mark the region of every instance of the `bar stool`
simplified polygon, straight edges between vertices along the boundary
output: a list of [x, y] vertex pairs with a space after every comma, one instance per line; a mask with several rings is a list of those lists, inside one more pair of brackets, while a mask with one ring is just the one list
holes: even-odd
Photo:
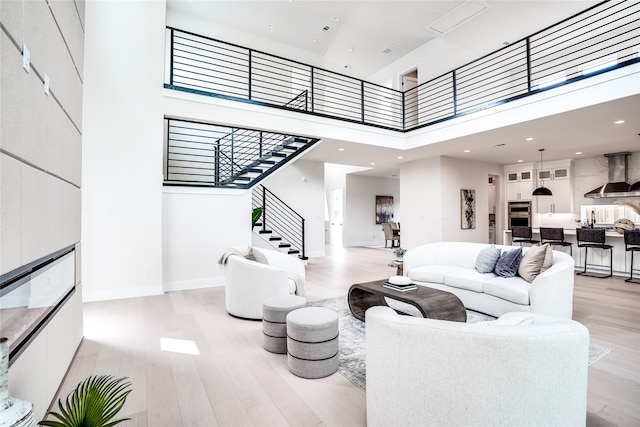
[[572, 256], [572, 243], [564, 241], [564, 232], [563, 228], [555, 228], [541, 227], [540, 229], [541, 245], [547, 243], [551, 245], [556, 245], [570, 248], [570, 253]]
[[[600, 278], [612, 277], [612, 259], [613, 261], [612, 252], [613, 246], [605, 243], [605, 229], [598, 229], [576, 228], [577, 238], [577, 244], [578, 248], [585, 247], [585, 253], [584, 270], [575, 274]], [[595, 274], [586, 272], [587, 268], [588, 248], [593, 248], [606, 250], [610, 250], [610, 271], [609, 275]]]
[[[625, 230], [624, 233], [625, 250], [631, 253], [630, 277], [624, 281], [634, 283], [640, 283], [639, 279], [634, 279], [633, 276], [634, 269], [633, 266], [633, 256], [635, 251], [640, 251], [640, 230]], [[640, 271], [639, 269], [635, 271]]]
[[520, 246], [522, 246], [522, 243], [537, 244], [541, 241], [532, 239], [532, 228], [527, 226], [512, 226], [512, 243], [520, 243]]

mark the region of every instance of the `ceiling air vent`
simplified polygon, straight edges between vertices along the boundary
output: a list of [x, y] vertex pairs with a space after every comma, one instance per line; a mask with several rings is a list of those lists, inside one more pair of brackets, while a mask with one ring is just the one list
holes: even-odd
[[392, 52], [392, 50], [388, 48], [387, 48], [382, 51], [382, 52], [386, 54], [390, 54], [388, 53]]
[[475, 1], [467, 0], [459, 6], [450, 11], [427, 26], [428, 29], [439, 35], [443, 35], [449, 32], [489, 9], [491, 6], [487, 1]]

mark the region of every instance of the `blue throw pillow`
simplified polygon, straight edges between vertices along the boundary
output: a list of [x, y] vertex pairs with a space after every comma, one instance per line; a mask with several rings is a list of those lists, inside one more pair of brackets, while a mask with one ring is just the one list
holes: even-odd
[[517, 272], [520, 262], [522, 258], [522, 247], [512, 250], [503, 252], [495, 266], [494, 273], [501, 277], [507, 278], [515, 276]]
[[481, 273], [488, 273], [493, 272], [497, 262], [501, 255], [501, 251], [493, 245], [485, 248], [480, 251], [476, 259], [475, 266], [476, 270]]

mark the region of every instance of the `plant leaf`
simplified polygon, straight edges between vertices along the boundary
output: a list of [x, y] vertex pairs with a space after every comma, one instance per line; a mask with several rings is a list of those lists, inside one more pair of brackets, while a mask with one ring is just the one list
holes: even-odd
[[64, 403], [60, 400], [58, 402], [59, 412], [51, 411], [46, 415], [52, 416], [58, 420], [42, 420], [37, 424], [52, 427], [109, 427], [131, 418], [127, 418], [116, 420], [112, 420], [123, 407], [127, 397], [131, 392], [131, 384], [126, 377], [116, 379], [108, 374], [99, 376], [90, 376], [80, 383], [67, 397]]

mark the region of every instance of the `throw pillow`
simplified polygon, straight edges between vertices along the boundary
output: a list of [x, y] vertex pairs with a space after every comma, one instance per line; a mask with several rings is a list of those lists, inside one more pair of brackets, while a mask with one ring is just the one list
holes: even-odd
[[501, 255], [495, 267], [494, 272], [498, 276], [506, 278], [513, 277], [516, 275], [522, 256], [522, 247], [508, 251], [504, 251]]
[[546, 255], [547, 249], [545, 246], [532, 246], [524, 253], [518, 268], [517, 273], [525, 280], [530, 283], [539, 275]]
[[476, 270], [481, 273], [489, 273], [493, 271], [497, 262], [501, 255], [501, 251], [493, 245], [485, 248], [480, 251], [476, 259], [475, 266]]
[[553, 251], [551, 247], [548, 243], [547, 243], [542, 246], [546, 248], [546, 252], [544, 260], [541, 269], [540, 273], [544, 272], [545, 271], [551, 267], [553, 263]]
[[256, 262], [268, 265], [269, 263], [267, 258], [259, 249], [255, 248], [252, 248], [248, 251]]

